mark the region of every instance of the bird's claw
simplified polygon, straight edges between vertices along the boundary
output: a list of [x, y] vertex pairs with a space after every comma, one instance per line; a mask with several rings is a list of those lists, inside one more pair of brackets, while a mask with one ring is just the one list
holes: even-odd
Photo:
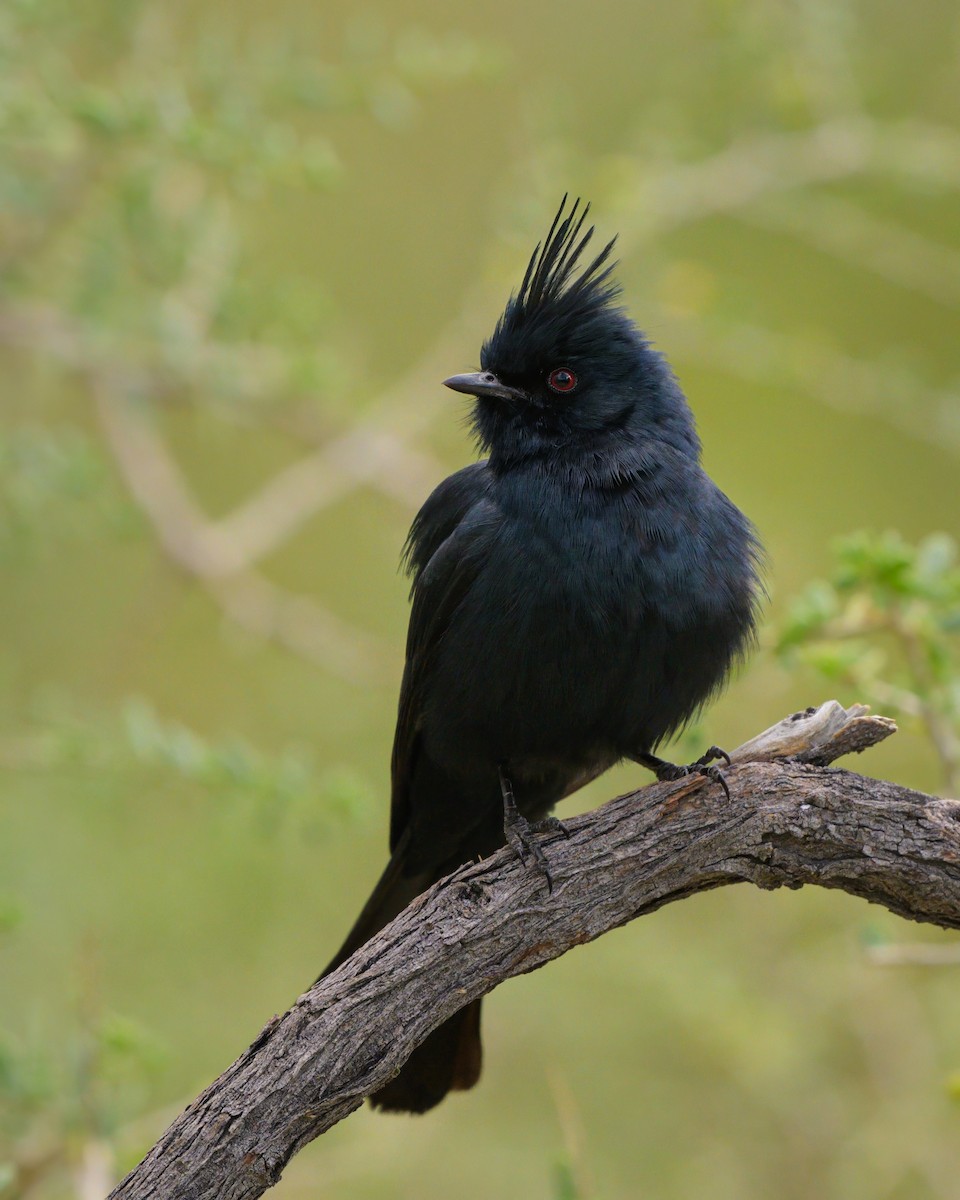
[[722, 768], [716, 765], [712, 765], [716, 759], [722, 759], [727, 767], [732, 763], [729, 755], [725, 750], [713, 744], [702, 756], [691, 765], [697, 772], [721, 786], [728, 802], [731, 798], [730, 791], [723, 772]]
[[729, 788], [722, 769], [718, 765], [694, 764], [694, 770], [699, 774], [720, 785], [728, 802], [732, 799]]
[[544, 877], [548, 892], [552, 893], [553, 883], [547, 858], [537, 838], [540, 834], [559, 831], [566, 839], [571, 835], [560, 820], [554, 817], [548, 817], [535, 822], [528, 821], [518, 810], [511, 783], [500, 768], [500, 782], [504, 808], [504, 833], [507, 844], [511, 846], [522, 863], [526, 864], [529, 857]]
[[542, 834], [553, 833], [558, 833], [568, 840], [571, 836], [570, 832], [564, 823], [559, 819], [553, 816], [548, 816], [537, 821], [529, 823], [529, 828], [534, 832]]
[[731, 800], [731, 794], [722, 769], [714, 761], [721, 758], [726, 766], [731, 766], [730, 756], [722, 749], [714, 745], [692, 763], [685, 765], [680, 765], [654, 759], [647, 764], [652, 766], [658, 781], [673, 781], [693, 775], [698, 774], [720, 785], [724, 792], [727, 800]]
[[507, 842], [513, 849], [522, 863], [526, 864], [530, 857], [533, 861], [536, 867], [544, 877], [548, 892], [552, 892], [552, 878], [546, 856], [536, 837], [535, 826], [518, 813], [515, 818], [505, 818], [504, 829]]

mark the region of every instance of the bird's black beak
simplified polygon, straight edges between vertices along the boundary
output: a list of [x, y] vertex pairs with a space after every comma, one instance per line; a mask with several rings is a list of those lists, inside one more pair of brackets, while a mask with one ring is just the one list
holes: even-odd
[[513, 401], [520, 399], [521, 394], [518, 390], [503, 384], [493, 372], [484, 372], [455, 375], [443, 381], [445, 386], [455, 391], [478, 397], [487, 397]]

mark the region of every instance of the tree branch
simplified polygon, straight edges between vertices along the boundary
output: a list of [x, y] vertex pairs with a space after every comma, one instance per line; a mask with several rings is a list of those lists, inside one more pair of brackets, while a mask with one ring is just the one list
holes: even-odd
[[[551, 840], [547, 848], [555, 888], [548, 894], [541, 877], [506, 848], [485, 861], [465, 866], [429, 890], [343, 966], [317, 984], [284, 1015], [271, 1020], [247, 1051], [174, 1122], [142, 1162], [112, 1193], [111, 1200], [191, 1196], [192, 1200], [249, 1200], [275, 1184], [293, 1153], [350, 1113], [394, 1075], [417, 1044], [465, 1003], [628, 921], [703, 890], [742, 881], [769, 889], [809, 884], [841, 889], [915, 920], [960, 929], [960, 804], [824, 765], [842, 753], [872, 744], [896, 730], [892, 721], [832, 703], [789, 717], [736, 751], [727, 775], [733, 799], [725, 803], [716, 786], [699, 776], [643, 788], [568, 822], [569, 840]], [[761, 761], [786, 751], [818, 762]]]

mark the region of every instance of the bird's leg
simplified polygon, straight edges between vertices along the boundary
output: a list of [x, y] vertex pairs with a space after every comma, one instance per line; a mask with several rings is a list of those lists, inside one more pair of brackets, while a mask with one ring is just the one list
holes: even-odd
[[729, 755], [716, 745], [710, 747], [700, 758], [687, 765], [676, 765], [644, 751], [632, 756], [635, 762], [651, 770], [659, 781], [673, 781], [694, 774], [699, 774], [719, 784], [729, 801], [730, 791], [721, 768], [713, 764], [716, 759], [723, 759], [728, 767], [731, 763]]
[[504, 813], [504, 838], [524, 864], [529, 855], [546, 879], [548, 891], [552, 892], [552, 879], [544, 852], [534, 835], [546, 832], [559, 832], [568, 838], [569, 834], [565, 826], [556, 817], [548, 817], [536, 822], [530, 822], [519, 812], [511, 783], [501, 763], [498, 770]]

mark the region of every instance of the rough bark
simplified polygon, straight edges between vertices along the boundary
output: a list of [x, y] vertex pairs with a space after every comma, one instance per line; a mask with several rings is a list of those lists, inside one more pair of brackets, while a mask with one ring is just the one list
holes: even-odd
[[[728, 803], [717, 785], [699, 776], [643, 788], [568, 822], [569, 840], [554, 834], [544, 842], [555, 886], [550, 894], [541, 875], [507, 850], [459, 870], [428, 891], [344, 965], [304, 994], [284, 1016], [271, 1019], [251, 1046], [178, 1117], [142, 1162], [111, 1194], [112, 1200], [139, 1200], [144, 1197], [237, 1200], [259, 1196], [278, 1180], [285, 1165], [300, 1148], [361, 1105], [363, 1098], [384, 1085], [429, 1032], [468, 1001], [610, 930], [675, 900], [728, 883], [749, 882], [766, 889], [814, 884], [843, 890], [915, 920], [960, 929], [960, 804], [821, 764], [893, 733], [894, 723], [831, 703], [787, 719], [736, 751], [726, 774], [732, 797]], [[787, 752], [813, 761], [765, 761]]]

